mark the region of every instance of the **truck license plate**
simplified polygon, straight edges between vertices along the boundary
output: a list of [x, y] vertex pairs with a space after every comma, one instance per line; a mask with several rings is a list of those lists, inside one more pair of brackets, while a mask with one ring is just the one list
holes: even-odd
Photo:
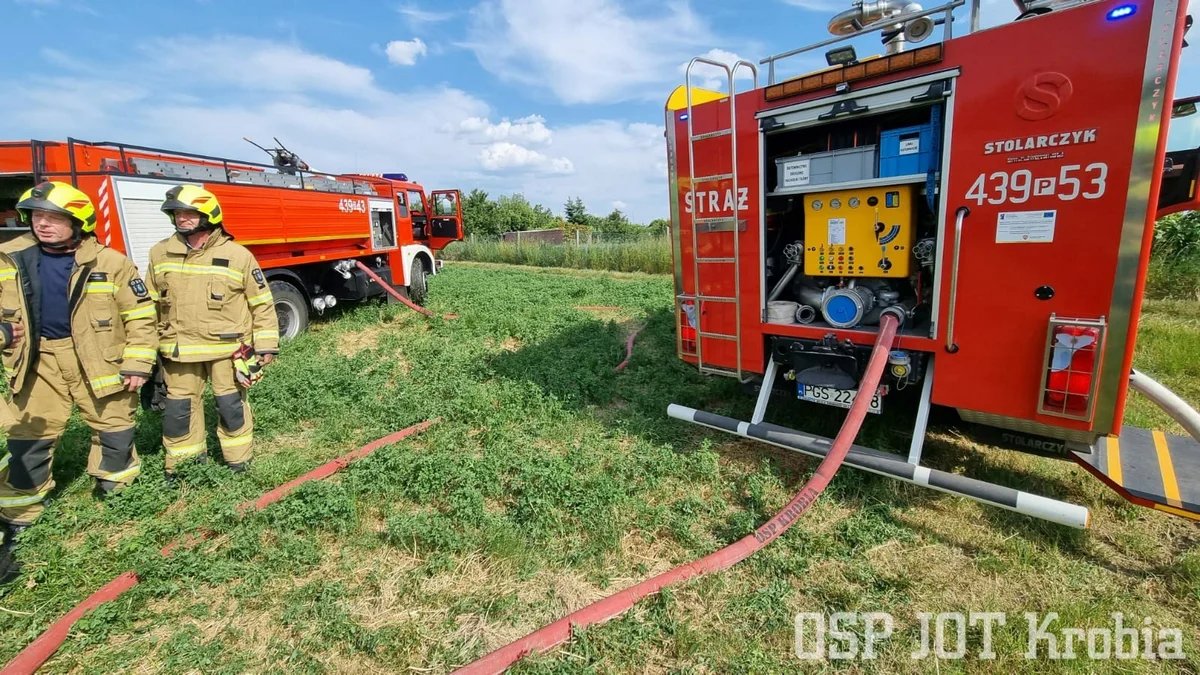
[[[827, 387], [801, 384], [799, 388], [799, 398], [807, 401], [849, 409], [856, 398], [857, 390], [846, 390]], [[871, 399], [868, 411], [877, 414], [881, 414], [881, 395], [877, 392]]]

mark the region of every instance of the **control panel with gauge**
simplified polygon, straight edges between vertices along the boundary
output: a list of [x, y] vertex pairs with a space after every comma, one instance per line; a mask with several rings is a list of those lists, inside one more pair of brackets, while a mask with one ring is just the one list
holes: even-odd
[[886, 277], [895, 278], [907, 276], [915, 238], [914, 217], [914, 185], [896, 185], [890, 186], [812, 193], [804, 196], [804, 271], [813, 276], [864, 277]]

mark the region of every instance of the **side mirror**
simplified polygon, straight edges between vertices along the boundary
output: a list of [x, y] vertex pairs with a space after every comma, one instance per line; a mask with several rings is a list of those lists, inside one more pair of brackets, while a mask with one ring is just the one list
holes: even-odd
[[1177, 101], [1174, 105], [1173, 104], [1171, 118], [1179, 118], [1197, 114], [1197, 109], [1196, 100]]

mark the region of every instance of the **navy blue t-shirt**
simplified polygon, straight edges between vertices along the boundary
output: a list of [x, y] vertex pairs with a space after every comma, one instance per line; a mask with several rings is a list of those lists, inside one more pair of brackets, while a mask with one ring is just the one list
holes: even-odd
[[41, 336], [52, 339], [71, 337], [69, 306], [69, 284], [71, 272], [75, 261], [75, 253], [55, 254], [41, 249], [41, 258], [39, 272], [42, 286], [41, 299]]

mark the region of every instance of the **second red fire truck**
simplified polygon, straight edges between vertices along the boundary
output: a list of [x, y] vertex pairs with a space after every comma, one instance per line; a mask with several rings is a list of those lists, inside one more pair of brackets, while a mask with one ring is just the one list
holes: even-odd
[[0, 141], [0, 236], [14, 237], [24, 230], [13, 207], [21, 194], [41, 180], [68, 181], [91, 196], [97, 208], [97, 235], [104, 244], [125, 252], [145, 274], [150, 247], [174, 231], [160, 207], [167, 189], [179, 184], [195, 184], [211, 191], [221, 200], [228, 232], [254, 253], [270, 282], [280, 322], [281, 339], [290, 339], [307, 329], [311, 310], [322, 312], [338, 303], [387, 296], [382, 288], [354, 264], [359, 260], [420, 304], [427, 294], [427, 277], [436, 274], [441, 264], [435, 253], [463, 236], [460, 191], [454, 190], [427, 191], [404, 174], [338, 175], [315, 172], [283, 147], [270, 150], [272, 165], [109, 142], [66, 141]]

